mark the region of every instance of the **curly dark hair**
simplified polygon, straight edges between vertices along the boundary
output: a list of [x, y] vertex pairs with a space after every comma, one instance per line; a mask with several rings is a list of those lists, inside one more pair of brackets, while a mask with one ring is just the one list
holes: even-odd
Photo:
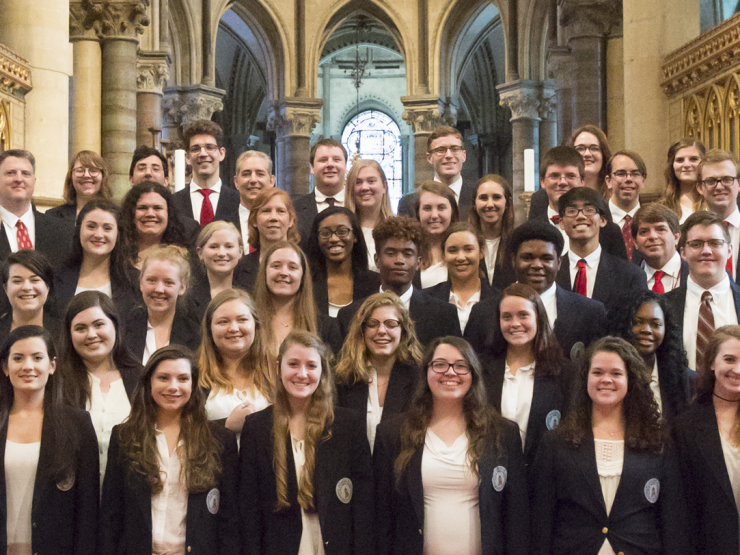
[[417, 249], [417, 253], [421, 253], [425, 245], [426, 237], [424, 230], [418, 220], [407, 216], [396, 216], [384, 220], [378, 223], [373, 230], [372, 234], [377, 253], [379, 253], [387, 241], [391, 239], [398, 239], [413, 242]]
[[224, 135], [223, 130], [219, 124], [210, 120], [196, 120], [186, 125], [183, 131], [183, 138], [186, 149], [189, 149], [191, 139], [198, 135], [206, 135], [214, 137], [219, 148], [223, 147], [223, 139]]
[[562, 434], [567, 444], [577, 449], [592, 436], [592, 414], [593, 404], [587, 390], [588, 377], [592, 360], [595, 354], [601, 352], [609, 352], [617, 354], [625, 364], [628, 383], [628, 389], [622, 404], [622, 410], [625, 423], [625, 446], [636, 451], [661, 453], [666, 439], [666, 431], [660, 416], [658, 407], [646, 376], [646, 371], [641, 357], [634, 347], [622, 338], [607, 336], [596, 341], [589, 348], [576, 375], [570, 410], [554, 433]]

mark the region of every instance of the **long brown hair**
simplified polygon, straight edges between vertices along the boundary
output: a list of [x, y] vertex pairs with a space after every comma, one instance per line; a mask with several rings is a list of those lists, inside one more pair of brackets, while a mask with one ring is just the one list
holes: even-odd
[[585, 132], [594, 135], [598, 140], [602, 155], [602, 166], [599, 172], [597, 181], [598, 191], [602, 196], [607, 197], [608, 193], [606, 185], [606, 176], [608, 172], [607, 162], [611, 159], [612, 155], [606, 135], [599, 127], [588, 124], [580, 127], [573, 132], [568, 142], [568, 146], [574, 147], [574, 144], [579, 135]]
[[[706, 153], [706, 149], [703, 143], [692, 137], [685, 137], [671, 145], [668, 151], [667, 158], [667, 165], [664, 171], [665, 181], [665, 188], [662, 196], [658, 202], [668, 207], [680, 218], [683, 212], [680, 202], [681, 186], [680, 182], [676, 176], [673, 166], [677, 152], [682, 149], [692, 147], [696, 147], [702, 160]], [[694, 211], [702, 210], [703, 199], [700, 194], [698, 199], [694, 204]]]
[[198, 386], [198, 368], [190, 351], [185, 346], [171, 345], [157, 350], [149, 359], [133, 396], [129, 418], [118, 428], [122, 455], [132, 471], [148, 478], [154, 494], [162, 492], [163, 486], [160, 469], [155, 427], [157, 423], [159, 408], [152, 396], [151, 389], [152, 375], [163, 361], [184, 359], [190, 363], [192, 375], [192, 390], [190, 398], [182, 409], [180, 420], [180, 438], [184, 443], [184, 450], [179, 451], [182, 476], [189, 492], [203, 492], [215, 486], [217, 482], [216, 476], [221, 470], [220, 455], [224, 447], [213, 434], [205, 412], [205, 394]]
[[385, 194], [381, 204], [380, 215], [379, 222], [394, 215], [390, 204], [387, 180], [384, 171], [377, 161], [370, 159], [361, 159], [352, 163], [352, 166], [347, 176], [345, 184], [345, 206], [360, 218], [359, 209], [354, 202], [354, 187], [360, 172], [363, 168], [369, 167], [375, 170], [379, 175], [385, 190]]
[[514, 228], [513, 191], [510, 183], [502, 176], [495, 174], [487, 174], [478, 181], [471, 200], [471, 207], [467, 219], [475, 228], [479, 235], [485, 236], [482, 223], [476, 207], [476, 202], [479, 188], [484, 184], [489, 182], [493, 182], [501, 186], [503, 190], [506, 202], [505, 211], [501, 218], [501, 238], [497, 260], [504, 256], [505, 250], [504, 251], [505, 240]]
[[[305, 460], [301, 475], [298, 481], [298, 502], [301, 508], [308, 511], [315, 511], [313, 480], [315, 465], [315, 453], [317, 445], [331, 437], [330, 429], [334, 419], [333, 398], [333, 385], [329, 360], [330, 355], [322, 340], [315, 334], [302, 331], [292, 331], [283, 342], [280, 348], [278, 358], [278, 367], [281, 367], [283, 357], [291, 346], [298, 345], [316, 350], [321, 360], [321, 374], [319, 383], [312, 396], [305, 414], [306, 425], [304, 436], [304, 450]], [[287, 392], [281, 378], [278, 377], [273, 412], [274, 417], [273, 430], [273, 467], [275, 472], [277, 501], [276, 509], [289, 508], [288, 490], [287, 447], [290, 436], [289, 424], [292, 413]]]

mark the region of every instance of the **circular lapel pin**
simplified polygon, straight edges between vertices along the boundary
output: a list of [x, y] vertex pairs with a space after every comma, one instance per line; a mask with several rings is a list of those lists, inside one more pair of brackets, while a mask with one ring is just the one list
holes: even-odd
[[558, 426], [561, 419], [561, 415], [560, 411], [556, 410], [552, 410], [547, 414], [546, 419], [546, 426], [548, 430], [553, 430]]
[[353, 485], [350, 479], [345, 477], [338, 481], [335, 489], [337, 497], [342, 503], [347, 504], [351, 501], [352, 496], [353, 492]]
[[220, 502], [220, 491], [216, 488], [214, 488], [209, 491], [206, 501], [207, 507], [209, 512], [214, 515], [218, 513]]
[[504, 489], [507, 479], [507, 469], [503, 466], [498, 466], [494, 468], [492, 478], [492, 483], [493, 487], [496, 492], [500, 492]]
[[660, 491], [660, 481], [656, 478], [652, 478], [645, 483], [644, 490], [644, 494], [648, 502], [654, 504], [658, 500]]

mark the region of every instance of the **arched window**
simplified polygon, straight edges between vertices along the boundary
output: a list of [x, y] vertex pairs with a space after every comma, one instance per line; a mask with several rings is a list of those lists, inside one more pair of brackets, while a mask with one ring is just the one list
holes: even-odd
[[402, 181], [402, 156], [401, 133], [399, 127], [392, 118], [382, 112], [374, 110], [368, 110], [359, 114], [350, 120], [343, 130], [341, 140], [348, 152], [348, 171], [351, 166], [355, 153], [359, 153], [359, 158], [376, 160], [381, 166], [388, 182], [389, 196], [392, 208], [396, 212], [398, 202], [402, 195], [403, 190]]

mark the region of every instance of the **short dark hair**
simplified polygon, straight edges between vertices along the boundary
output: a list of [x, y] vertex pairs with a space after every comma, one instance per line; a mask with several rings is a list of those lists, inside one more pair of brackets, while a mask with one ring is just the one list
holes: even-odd
[[326, 147], [333, 147], [340, 148], [343, 153], [345, 162], [347, 161], [348, 155], [345, 147], [338, 141], [334, 139], [330, 138], [323, 138], [318, 141], [311, 147], [310, 154], [310, 165], [313, 166], [316, 153], [319, 147], [325, 146]]
[[389, 239], [399, 239], [413, 242], [416, 247], [420, 255], [425, 241], [425, 233], [421, 225], [417, 220], [407, 216], [394, 216], [386, 219], [378, 223], [373, 230], [372, 235], [374, 240], [377, 254]]
[[634, 162], [637, 167], [638, 171], [642, 172], [643, 177], [647, 177], [647, 172], [646, 165], [644, 161], [639, 154], [633, 151], [625, 150], [621, 150], [612, 155], [606, 163], [607, 168], [606, 175], [611, 175], [612, 171], [612, 166], [614, 159], [618, 156], [625, 156], [629, 158]]
[[679, 241], [679, 247], [682, 248], [685, 246], [690, 229], [697, 226], [708, 227], [712, 225], [716, 225], [720, 227], [723, 233], [725, 240], [729, 243], [731, 239], [727, 225], [724, 220], [711, 211], [697, 211], [690, 215], [684, 222], [681, 227], [681, 237]]
[[559, 198], [558, 203], [558, 210], [559, 214], [562, 218], [567, 207], [573, 206], [575, 202], [580, 201], [587, 203], [595, 207], [602, 218], [611, 221], [610, 211], [606, 201], [600, 193], [587, 187], [574, 187]]
[[583, 179], [585, 174], [585, 165], [582, 157], [575, 148], [568, 146], [558, 146], [549, 150], [542, 158], [540, 162], [540, 177], [544, 178], [547, 173], [548, 168], [552, 165], [567, 166], [574, 166], [578, 168], [581, 179]]
[[640, 224], [647, 223], [653, 224], [662, 222], [667, 223], [673, 234], [681, 232], [679, 220], [673, 211], [664, 205], [656, 203], [651, 203], [640, 207], [634, 215], [631, 224], [631, 233], [633, 237], [637, 237]]
[[152, 147], [145, 145], [140, 145], [134, 151], [131, 164], [129, 170], [129, 177], [133, 177], [135, 167], [138, 162], [151, 156], [157, 156], [163, 164], [164, 177], [169, 177], [169, 165], [165, 156], [158, 150]]
[[464, 144], [464, 140], [462, 134], [458, 130], [453, 127], [449, 126], [440, 126], [433, 129], [427, 140], [427, 152], [430, 152], [432, 142], [439, 138], [450, 136], [455, 136]]
[[45, 283], [49, 290], [49, 296], [51, 296], [53, 291], [53, 268], [47, 257], [42, 253], [38, 251], [30, 249], [22, 249], [10, 254], [7, 258], [2, 268], [2, 279], [3, 285], [7, 285], [9, 277], [9, 270], [12, 265], [21, 265], [41, 278]]
[[561, 256], [564, 246], [564, 240], [560, 231], [549, 223], [545, 222], [532, 220], [526, 222], [514, 229], [509, 238], [509, 253], [512, 257], [516, 255], [519, 249], [524, 242], [535, 240], [541, 240], [554, 245], [558, 256]]
[[21, 149], [11, 149], [1, 152], [0, 153], [0, 166], [9, 157], [21, 158], [29, 161], [35, 174], [35, 165], [36, 163], [34, 155], [30, 151]]
[[201, 135], [206, 135], [214, 137], [219, 148], [223, 148], [223, 130], [219, 124], [210, 120], [195, 120], [186, 126], [183, 131], [183, 141], [184, 139], [186, 149], [189, 149], [191, 140], [194, 136]]

